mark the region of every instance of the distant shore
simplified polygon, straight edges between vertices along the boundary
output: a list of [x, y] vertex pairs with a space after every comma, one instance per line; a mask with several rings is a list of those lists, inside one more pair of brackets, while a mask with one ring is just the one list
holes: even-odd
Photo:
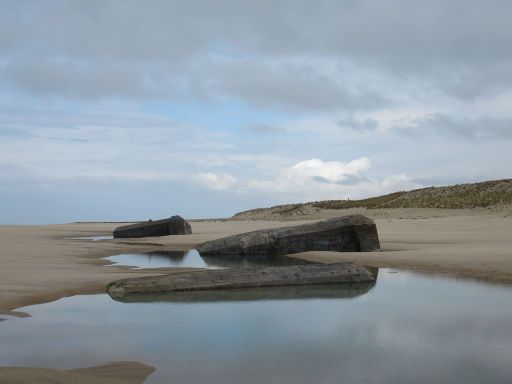
[[[152, 238], [91, 241], [76, 239], [78, 237], [109, 234], [119, 224], [113, 223], [79, 223], [56, 225], [24, 226], [0, 226], [0, 313], [23, 316], [23, 314], [10, 311], [23, 306], [51, 301], [67, 295], [103, 292], [106, 284], [120, 278], [162, 273], [162, 270], [135, 271], [115, 266], [104, 268], [105, 262], [99, 258], [119, 253], [138, 252], [165, 249], [189, 249], [204, 241], [238, 233], [259, 229], [304, 223], [308, 219], [318, 220], [336, 215], [355, 213], [355, 210], [322, 210], [292, 221], [234, 220], [204, 219], [191, 222], [193, 234]], [[387, 267], [449, 274], [491, 282], [512, 284], [512, 217], [509, 213], [491, 210], [390, 209], [357, 211], [373, 218], [377, 225], [383, 251], [364, 253], [310, 252], [294, 255], [311, 261], [327, 262], [351, 261], [374, 267]]]

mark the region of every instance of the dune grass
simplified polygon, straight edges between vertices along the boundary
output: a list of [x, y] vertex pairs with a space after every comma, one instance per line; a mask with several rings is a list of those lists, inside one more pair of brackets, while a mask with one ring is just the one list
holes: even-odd
[[499, 206], [508, 206], [512, 205], [512, 179], [506, 179], [469, 184], [461, 184], [444, 187], [432, 187], [414, 190], [407, 192], [398, 192], [371, 198], [359, 200], [333, 200], [316, 202], [310, 203], [315, 207], [326, 209], [369, 208], [433, 208], [454, 209], [481, 208]]

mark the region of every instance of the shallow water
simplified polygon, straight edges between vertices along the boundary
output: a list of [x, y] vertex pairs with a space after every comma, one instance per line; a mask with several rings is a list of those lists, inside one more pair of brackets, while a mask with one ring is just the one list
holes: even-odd
[[194, 295], [170, 295], [155, 298], [155, 302], [119, 303], [104, 295], [80, 296], [64, 298], [52, 303], [27, 307], [19, 309], [32, 314], [31, 318], [12, 318], [0, 323], [0, 365], [15, 365], [69, 368], [94, 365], [100, 362], [119, 360], [135, 360], [157, 367], [146, 383], [380, 383], [400, 384], [421, 383], [508, 384], [512, 375], [512, 288], [465, 281], [381, 269], [375, 286], [330, 286], [240, 291]]
[[184, 251], [159, 251], [143, 253], [139, 253], [121, 254], [107, 257], [103, 259], [113, 262], [116, 265], [130, 266], [134, 268], [144, 269], [151, 268], [178, 267], [203, 268], [237, 268], [252, 267], [279, 266], [309, 263], [306, 261], [284, 256], [274, 256], [270, 257], [260, 256], [245, 256], [242, 258], [239, 256], [221, 256], [209, 257], [200, 255], [196, 249]]

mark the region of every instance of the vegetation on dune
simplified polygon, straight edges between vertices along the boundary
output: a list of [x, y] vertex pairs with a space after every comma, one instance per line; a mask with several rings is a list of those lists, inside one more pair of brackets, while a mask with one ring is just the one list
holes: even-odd
[[512, 206], [512, 179], [505, 179], [469, 184], [462, 184], [444, 187], [432, 187], [403, 192], [397, 192], [381, 196], [358, 200], [333, 200], [319, 201], [301, 204], [292, 204], [275, 206], [270, 208], [260, 208], [238, 213], [235, 217], [245, 217], [253, 215], [264, 215], [269, 214], [279, 216], [302, 216], [309, 208], [322, 209], [339, 209], [362, 208], [372, 209], [385, 208], [431, 208], [454, 209], [482, 208]]
[[327, 209], [368, 208], [436, 208], [452, 209], [481, 208], [497, 206], [507, 206], [512, 205], [512, 179], [508, 179], [469, 184], [462, 184], [444, 187], [433, 187], [415, 190], [407, 192], [398, 192], [382, 196], [360, 200], [336, 200], [317, 202], [311, 204], [316, 207]]
[[293, 212], [298, 209], [302, 208], [305, 205], [303, 204], [290, 204], [292, 205], [288, 205], [273, 207], [275, 208], [273, 212], [283, 214], [285, 215]]
[[383, 205], [382, 208], [440, 208], [453, 209], [476, 208], [483, 208], [497, 206], [507, 206], [512, 205], [512, 180], [498, 180], [472, 184], [463, 184], [446, 187], [434, 187], [412, 191], [405, 194], [399, 198]]
[[279, 205], [267, 208], [258, 208], [237, 213], [232, 217], [236, 218], [242, 216], [254, 216], [263, 215], [269, 212], [282, 216], [292, 215], [297, 213], [300, 209], [307, 204], [302, 203], [298, 203], [300, 204], [295, 204]]
[[320, 201], [311, 203], [314, 207], [326, 209], [338, 209], [361, 208], [378, 208], [385, 204], [390, 202], [398, 198], [407, 192], [396, 192], [391, 194], [359, 200], [332, 200]]

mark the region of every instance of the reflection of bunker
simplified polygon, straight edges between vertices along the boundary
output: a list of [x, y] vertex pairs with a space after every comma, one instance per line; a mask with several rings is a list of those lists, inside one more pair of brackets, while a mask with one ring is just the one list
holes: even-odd
[[300, 265], [313, 264], [313, 262], [292, 257], [276, 255], [246, 255], [242, 256], [238, 255], [221, 255], [211, 256], [201, 255], [200, 257], [204, 260], [207, 265], [222, 268], [255, 268], [260, 267], [283, 266]]
[[202, 256], [195, 250], [187, 250], [183, 251], [155, 251], [144, 253], [151, 258], [165, 258], [177, 263], [181, 263], [185, 261], [186, 258], [191, 256], [193, 251], [196, 256], [203, 260], [206, 265], [219, 268], [251, 268], [277, 266], [304, 265], [309, 264], [313, 264], [314, 262], [288, 256], [270, 255], [243, 255], [245, 256], [233, 255]]
[[115, 255], [107, 257], [105, 259], [120, 266], [128, 266], [132, 268], [168, 268], [177, 267], [200, 268], [229, 268], [233, 269], [258, 268], [273, 266], [283, 266], [312, 264], [311, 262], [292, 257], [282, 256], [270, 256], [266, 255], [246, 256], [241, 257], [236, 255], [220, 256], [211, 257], [207, 256], [202, 256], [194, 249], [188, 250], [158, 250], [142, 253], [132, 253]]
[[164, 259], [168, 259], [174, 262], [182, 262], [186, 256], [188, 252], [189, 251], [155, 251], [151, 252], [148, 252], [144, 254], [147, 255], [151, 258], [155, 258], [156, 259], [160, 258]]
[[274, 287], [244, 289], [212, 290], [175, 292], [144, 294], [131, 294], [120, 297], [114, 297], [114, 300], [127, 303], [141, 303], [163, 302], [186, 303], [213, 302], [229, 302], [246, 301], [269, 300], [289, 300], [312, 299], [349, 299], [364, 295], [368, 292], [375, 286], [375, 282], [367, 282], [367, 283], [296, 286]]

